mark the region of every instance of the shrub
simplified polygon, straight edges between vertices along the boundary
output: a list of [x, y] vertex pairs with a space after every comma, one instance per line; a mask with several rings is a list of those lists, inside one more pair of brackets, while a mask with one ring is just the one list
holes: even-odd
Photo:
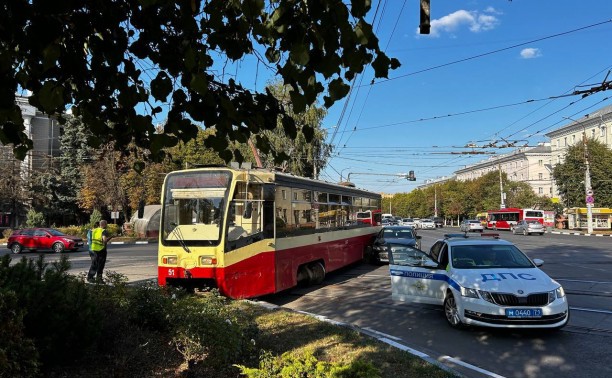
[[302, 354], [296, 354], [288, 352], [284, 353], [279, 357], [274, 356], [268, 352], [264, 352], [259, 364], [259, 368], [249, 368], [242, 365], [234, 365], [240, 369], [242, 375], [252, 378], [260, 378], [275, 377], [284, 378], [301, 377], [324, 378], [377, 378], [381, 377], [380, 371], [371, 363], [360, 360], [356, 360], [349, 364], [335, 363], [320, 361], [310, 352]]
[[41, 227], [45, 225], [44, 215], [42, 213], [38, 212], [33, 209], [30, 209], [27, 214], [26, 225], [28, 227]]
[[3, 230], [2, 234], [4, 239], [8, 239], [11, 235], [13, 232], [13, 230], [9, 228], [8, 228], [4, 230]]
[[90, 220], [88, 228], [91, 229], [98, 227], [100, 220], [102, 220], [102, 214], [96, 209], [94, 209], [90, 216]]
[[6, 290], [0, 289], [0, 377], [30, 377], [38, 374], [39, 366], [38, 355], [33, 341], [24, 335], [24, 329], [23, 318], [25, 311], [19, 307], [17, 297], [14, 292]]
[[40, 255], [37, 260], [30, 260], [24, 257], [16, 264], [10, 266], [10, 257], [7, 255], [2, 258], [0, 265], [0, 287], [15, 292], [19, 308], [28, 309], [23, 317], [24, 331], [25, 335], [34, 341], [42, 363], [61, 364], [82, 356], [87, 349], [92, 346], [99, 334], [98, 324], [102, 318], [88, 289], [82, 281], [67, 273], [70, 267], [67, 256], [63, 254], [59, 261], [51, 264], [44, 263], [44, 255]]
[[107, 225], [107, 231], [109, 235], [109, 237], [112, 236], [116, 236], [120, 234], [120, 229], [121, 229], [119, 225], [112, 223], [111, 223]]
[[256, 349], [254, 343], [257, 332], [257, 326], [248, 318], [240, 319], [234, 316], [227, 305], [227, 298], [222, 297], [216, 292], [211, 292], [196, 300], [192, 297], [179, 300], [174, 304], [169, 321], [175, 325], [173, 343], [184, 359], [188, 366], [192, 367], [196, 365], [223, 366], [231, 367], [232, 363], [245, 362], [252, 358]]

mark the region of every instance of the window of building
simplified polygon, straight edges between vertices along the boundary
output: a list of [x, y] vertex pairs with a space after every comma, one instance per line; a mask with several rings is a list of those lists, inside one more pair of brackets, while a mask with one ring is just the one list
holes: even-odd
[[287, 199], [287, 194], [285, 189], [282, 189], [282, 199], [285, 200]]
[[541, 181], [543, 178], [543, 173], [539, 173], [538, 176]]
[[567, 137], [564, 137], [564, 146], [567, 146]]
[[591, 138], [594, 139], [595, 137], [596, 132], [595, 129], [592, 129], [591, 132]]
[[606, 128], [607, 127], [603, 126], [600, 129], [600, 137], [605, 137], [606, 135]]
[[544, 188], [540, 187], [539, 186], [538, 191], [539, 194], [543, 194], [543, 189]]
[[543, 166], [543, 160], [539, 159], [541, 160], [538, 160], [538, 166]]

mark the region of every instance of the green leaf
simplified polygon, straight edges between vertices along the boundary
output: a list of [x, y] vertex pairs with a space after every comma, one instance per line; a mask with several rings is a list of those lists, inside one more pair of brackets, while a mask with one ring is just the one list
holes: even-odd
[[361, 18], [366, 16], [367, 12], [370, 10], [371, 6], [371, 1], [369, 0], [351, 0], [351, 15], [357, 18]]
[[282, 122], [283, 128], [287, 136], [291, 139], [295, 139], [297, 135], [297, 129], [295, 123], [295, 121], [290, 117], [286, 116], [282, 118]]
[[59, 108], [63, 108], [65, 103], [63, 98], [64, 88], [54, 81], [46, 81], [40, 90], [36, 95], [45, 113], [50, 114], [56, 113]]
[[390, 60], [385, 54], [381, 53], [380, 53], [372, 63], [372, 66], [375, 72], [375, 77], [380, 78], [380, 77], [387, 78], [388, 76], [388, 72], [391, 61]]
[[303, 112], [306, 108], [306, 101], [303, 95], [298, 92], [295, 90], [291, 90], [290, 92], [290, 96], [293, 110], [295, 113], [299, 113]]
[[350, 90], [350, 86], [345, 83], [340, 77], [331, 81], [329, 85], [329, 97], [334, 101], [338, 100], [346, 96]]
[[265, 55], [269, 62], [271, 63], [275, 63], [279, 62], [280, 58], [280, 52], [274, 48], [273, 47], [269, 47], [266, 51]]
[[208, 80], [207, 76], [203, 73], [198, 73], [194, 75], [193, 75], [191, 80], [190, 87], [192, 90], [203, 96], [204, 95], [208, 92]]
[[308, 47], [304, 44], [300, 43], [296, 43], [292, 45], [290, 52], [290, 58], [294, 63], [305, 66], [309, 61], [310, 57], [309, 56], [309, 51]]
[[151, 81], [151, 93], [156, 100], [161, 101], [165, 101], [172, 90], [172, 82], [168, 76], [164, 71], [160, 71], [157, 75], [155, 79]]

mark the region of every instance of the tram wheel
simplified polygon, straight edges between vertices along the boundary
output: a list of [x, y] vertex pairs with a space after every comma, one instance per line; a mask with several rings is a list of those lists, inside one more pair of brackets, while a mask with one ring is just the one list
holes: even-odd
[[313, 273], [310, 277], [310, 284], [315, 285], [321, 284], [323, 281], [325, 277], [325, 269], [322, 263], [320, 262], [316, 262], [310, 265], [310, 271]]

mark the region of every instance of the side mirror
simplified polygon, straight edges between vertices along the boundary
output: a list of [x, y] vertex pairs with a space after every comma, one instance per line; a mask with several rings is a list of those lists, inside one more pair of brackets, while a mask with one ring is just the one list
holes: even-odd
[[138, 206], [137, 216], [140, 220], [141, 219], [144, 217], [144, 212], [145, 202], [144, 200], [140, 200]]
[[543, 260], [539, 259], [533, 259], [533, 263], [538, 267], [542, 266], [544, 262]]
[[423, 266], [429, 268], [437, 268], [439, 267], [437, 263], [434, 261], [429, 259], [425, 259], [427, 260], [423, 261]]
[[254, 204], [250, 201], [247, 201], [245, 205], [245, 209], [243, 214], [243, 218], [248, 219], [250, 219], [252, 215], [253, 205]]

